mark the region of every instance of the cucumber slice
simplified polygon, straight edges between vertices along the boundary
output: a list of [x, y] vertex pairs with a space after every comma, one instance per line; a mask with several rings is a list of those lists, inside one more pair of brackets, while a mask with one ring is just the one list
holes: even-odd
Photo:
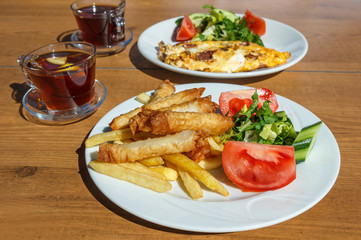
[[304, 128], [299, 132], [293, 144], [295, 152], [295, 158], [296, 164], [300, 163], [306, 160], [307, 157], [311, 151], [315, 142], [317, 138], [318, 133], [322, 124], [322, 121], [321, 121], [314, 124]]
[[222, 9], [214, 8], [213, 10], [222, 14], [226, 17], [233, 22], [236, 20], [237, 16], [237, 15], [230, 11]]
[[210, 17], [210, 15], [205, 13], [191, 13], [193, 14], [189, 14], [188, 16], [192, 22], [195, 28], [200, 28], [201, 30], [204, 26], [205, 27], [203, 22], [205, 18]]

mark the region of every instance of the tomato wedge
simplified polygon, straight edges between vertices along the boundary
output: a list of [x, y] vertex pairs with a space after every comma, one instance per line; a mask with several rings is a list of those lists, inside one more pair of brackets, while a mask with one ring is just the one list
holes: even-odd
[[[247, 89], [245, 90], [240, 90], [234, 91], [222, 92], [219, 99], [219, 103], [220, 109], [223, 115], [226, 115], [228, 112], [228, 116], [232, 116], [240, 110], [242, 109], [245, 104], [249, 107], [252, 103], [252, 97], [256, 89]], [[259, 104], [258, 102], [258, 107], [262, 106], [264, 101], [268, 100], [270, 101], [269, 105], [272, 111], [272, 112], [276, 112], [278, 108], [278, 104], [277, 99], [273, 91], [265, 88], [259, 88], [257, 89]]]
[[191, 40], [196, 34], [196, 30], [192, 22], [188, 16], [189, 15], [184, 15], [183, 19], [180, 26], [178, 30], [177, 29], [176, 41], [184, 41]]
[[247, 9], [244, 16], [245, 20], [246, 18], [247, 24], [246, 26], [254, 33], [259, 35], [260, 36], [264, 35], [266, 31], [266, 25], [265, 20], [260, 17], [257, 16]]
[[224, 170], [230, 180], [245, 192], [259, 192], [279, 189], [291, 183], [296, 177], [296, 165], [294, 155], [294, 146], [276, 145], [272, 145], [234, 141], [230, 141], [225, 144], [222, 156], [222, 162]]

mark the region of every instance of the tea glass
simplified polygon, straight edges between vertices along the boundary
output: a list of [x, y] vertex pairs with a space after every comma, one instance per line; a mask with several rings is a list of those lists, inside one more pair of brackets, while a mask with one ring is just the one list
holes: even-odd
[[98, 54], [104, 54], [122, 50], [130, 41], [133, 35], [131, 31], [125, 27], [125, 18], [124, 18], [126, 2], [125, 0], [78, 0], [71, 4], [71, 9], [76, 20], [79, 30], [71, 36], [72, 40], [84, 41], [92, 44], [96, 46]]
[[[51, 121], [58, 122], [75, 120], [86, 116], [95, 111], [100, 106], [94, 107], [99, 104], [98, 82], [95, 78], [96, 64], [96, 48], [91, 44], [83, 42], [63, 42], [61, 43], [49, 44], [20, 57], [18, 61], [24, 74], [26, 80], [31, 89], [28, 92], [24, 97], [23, 104], [26, 109], [36, 117]], [[103, 94], [102, 98], [106, 97]]]

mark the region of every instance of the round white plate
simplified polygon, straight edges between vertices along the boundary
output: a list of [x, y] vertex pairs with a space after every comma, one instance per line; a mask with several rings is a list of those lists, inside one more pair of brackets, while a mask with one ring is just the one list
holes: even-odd
[[176, 72], [184, 74], [202, 77], [217, 78], [239, 78], [260, 76], [275, 73], [286, 69], [292, 66], [301, 60], [306, 55], [308, 48], [308, 43], [305, 37], [297, 30], [287, 25], [277, 21], [265, 18], [266, 24], [266, 34], [261, 37], [265, 47], [275, 49], [282, 52], [287, 51], [291, 53], [291, 56], [286, 63], [277, 67], [273, 68], [255, 70], [255, 71], [235, 73], [213, 73], [189, 70], [169, 65], [159, 60], [157, 55], [158, 49], [158, 43], [162, 41], [166, 44], [176, 44], [176, 42], [172, 41], [172, 35], [176, 26], [175, 22], [179, 17], [169, 19], [158, 23], [145, 30], [140, 36], [138, 40], [138, 47], [141, 54], [149, 61], [163, 68]]
[[[231, 232], [248, 230], [260, 228], [276, 224], [294, 217], [308, 210], [322, 199], [331, 189], [337, 178], [340, 166], [340, 154], [337, 142], [327, 126], [323, 123], [313, 149], [306, 161], [297, 165], [297, 177], [291, 184], [279, 190], [260, 193], [244, 193], [229, 181], [221, 168], [210, 172], [227, 188], [230, 194], [228, 198], [204, 188], [204, 197], [199, 200], [192, 200], [177, 181], [172, 182], [173, 188], [168, 193], [158, 193], [96, 172], [88, 167], [88, 171], [93, 181], [106, 197], [123, 209], [139, 217], [154, 223], [176, 229], [200, 232]], [[317, 116], [298, 104], [281, 96], [276, 95], [280, 106], [279, 111], [284, 110], [292, 120], [297, 131], [304, 127], [320, 120]], [[133, 98], [120, 104], [106, 114], [95, 126], [89, 135], [92, 135], [109, 130], [108, 124], [115, 117], [142, 105]], [[175, 90], [179, 91], [191, 88], [205, 87], [204, 97], [211, 94], [213, 101], [217, 102], [221, 92], [248, 88], [239, 85], [211, 83], [177, 85]], [[91, 160], [96, 160], [98, 147], [94, 147], [85, 149], [85, 157], [87, 165]]]

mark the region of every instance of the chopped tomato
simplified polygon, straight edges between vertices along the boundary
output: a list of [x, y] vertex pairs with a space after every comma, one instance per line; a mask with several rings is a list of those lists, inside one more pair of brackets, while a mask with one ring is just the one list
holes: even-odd
[[244, 18], [246, 19], [247, 23], [247, 27], [254, 33], [259, 35], [260, 36], [264, 35], [266, 31], [266, 24], [264, 19], [255, 15], [250, 11], [248, 9], [246, 10]]
[[184, 17], [178, 30], [177, 29], [176, 41], [186, 41], [191, 39], [196, 35], [196, 31], [194, 26], [192, 22], [188, 16], [186, 15], [184, 15]]
[[[223, 115], [226, 115], [228, 112], [228, 116], [232, 116], [244, 107], [245, 103], [249, 107], [252, 103], [252, 97], [256, 89], [245, 89], [247, 90], [242, 90], [223, 92], [221, 94], [219, 100], [220, 109]], [[264, 88], [259, 88], [257, 89], [259, 103], [258, 104], [259, 109], [262, 106], [264, 101], [268, 100], [270, 101], [269, 105], [273, 113], [278, 109], [278, 103], [274, 92], [268, 89]]]
[[229, 115], [232, 116], [244, 107], [244, 105], [247, 105], [248, 108], [251, 104], [252, 106], [252, 99], [244, 99], [234, 98], [229, 101]]
[[259, 192], [279, 189], [291, 183], [296, 177], [296, 165], [294, 155], [294, 146], [260, 144], [258, 143], [251, 143], [235, 141], [229, 141], [225, 144], [222, 156], [222, 162], [224, 170], [229, 179], [245, 192]]

